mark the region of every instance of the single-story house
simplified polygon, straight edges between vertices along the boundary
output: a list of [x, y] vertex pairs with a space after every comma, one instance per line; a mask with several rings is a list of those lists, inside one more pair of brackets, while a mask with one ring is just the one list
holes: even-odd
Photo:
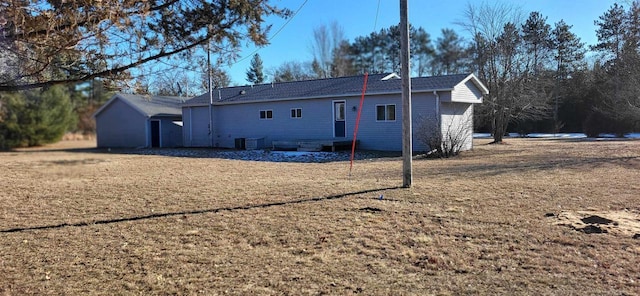
[[181, 104], [187, 99], [180, 97], [148, 96], [144, 95], [116, 94], [98, 110], [93, 115], [96, 121], [96, 128], [97, 146], [101, 148], [113, 147], [118, 148], [163, 147], [182, 147], [182, 115]]
[[[358, 110], [361, 114], [357, 137], [360, 149], [390, 151], [402, 151], [402, 119], [401, 78], [395, 74], [369, 74], [364, 102], [361, 111], [359, 106], [364, 80], [364, 75], [347, 77], [220, 88], [186, 101], [182, 106], [183, 130], [183, 146], [190, 147], [242, 148], [246, 144], [247, 148], [271, 147], [276, 143], [287, 141], [316, 140], [352, 141]], [[473, 74], [411, 78], [412, 91], [413, 151], [424, 151], [428, 148], [417, 138], [427, 122], [437, 122], [445, 135], [453, 130], [464, 132], [463, 150], [472, 149], [473, 105], [481, 103], [488, 90]]]

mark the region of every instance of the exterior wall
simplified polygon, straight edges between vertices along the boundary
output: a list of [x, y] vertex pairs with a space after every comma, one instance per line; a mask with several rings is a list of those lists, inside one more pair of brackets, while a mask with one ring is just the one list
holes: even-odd
[[[394, 151], [402, 151], [402, 102], [401, 95], [387, 95], [385, 96], [369, 96], [365, 97], [365, 103], [363, 107], [358, 134], [358, 138], [360, 141], [360, 149], [371, 150]], [[412, 95], [412, 123], [413, 135], [412, 142], [414, 151], [422, 151], [426, 150], [426, 146], [421, 143], [417, 134], [417, 130], [421, 128], [421, 122], [430, 118], [435, 118], [435, 98], [433, 94], [419, 93]], [[376, 106], [383, 104], [396, 104], [396, 121], [376, 121]], [[350, 130], [352, 135], [355, 124], [355, 119], [356, 115], [354, 111], [353, 121], [349, 123]], [[354, 101], [353, 106], [359, 105], [359, 98]], [[348, 110], [351, 110], [352, 105], [348, 103]]]
[[[329, 139], [342, 140], [352, 140], [360, 97], [334, 98], [271, 102], [258, 102], [242, 104], [213, 105], [214, 147], [227, 148], [234, 148], [236, 138], [264, 138], [265, 147], [271, 147], [274, 140], [299, 140], [308, 139], [325, 140]], [[402, 104], [400, 95], [367, 95], [365, 99], [357, 138], [360, 142], [360, 149], [390, 151], [402, 151]], [[418, 135], [419, 129], [424, 128], [422, 122], [429, 120], [435, 121], [438, 110], [440, 110], [442, 123], [452, 128], [467, 130], [467, 125], [461, 125], [465, 118], [472, 118], [473, 109], [470, 103], [451, 103], [441, 102], [440, 107], [436, 107], [436, 99], [434, 93], [413, 93], [412, 98], [413, 142], [413, 151], [426, 151], [426, 147], [420, 140]], [[209, 117], [208, 106], [183, 108], [183, 133], [184, 145], [190, 147], [209, 147], [208, 127]], [[345, 101], [346, 138], [334, 138], [333, 101]], [[376, 121], [376, 105], [394, 104], [396, 109], [396, 119], [392, 121]], [[472, 149], [472, 121], [469, 121], [463, 150]], [[291, 108], [302, 108], [302, 118], [291, 118]], [[273, 115], [272, 119], [260, 119], [260, 110], [271, 110]], [[438, 92], [439, 98], [452, 98], [451, 92]]]
[[120, 147], [124, 148], [143, 147], [147, 147], [147, 128], [148, 122], [147, 118], [135, 110], [125, 103], [118, 99], [114, 101], [96, 117], [96, 126], [97, 146], [101, 148], [111, 147], [115, 148]]
[[[274, 140], [317, 139], [333, 139], [333, 132], [332, 103], [330, 99], [319, 99], [315, 100], [286, 101], [227, 105], [214, 105], [214, 143], [215, 147], [234, 148], [236, 138], [265, 138], [265, 145], [269, 148]], [[272, 110], [273, 118], [269, 119], [260, 119], [260, 110]], [[291, 118], [291, 108], [302, 108], [302, 118]]]
[[174, 118], [162, 118], [160, 122], [161, 128], [160, 126], [161, 138], [161, 147], [179, 147], [183, 146], [182, 141], [183, 140], [182, 133], [182, 127], [177, 125], [172, 122], [176, 121], [180, 121], [182, 119], [178, 117]]
[[455, 102], [478, 103], [482, 101], [483, 95], [480, 89], [478, 89], [474, 83], [470, 80], [469, 80], [463, 84], [456, 87], [452, 95], [452, 101]]
[[[265, 147], [270, 147], [274, 140], [332, 139], [337, 140], [352, 140], [356, 121], [360, 98], [356, 97], [334, 99], [321, 99], [222, 105], [214, 105], [214, 147], [227, 148], [234, 148], [236, 138], [264, 138]], [[360, 141], [360, 149], [375, 150], [398, 151], [402, 150], [402, 107], [400, 95], [385, 95], [383, 96], [369, 96], [365, 97], [357, 139]], [[189, 147], [208, 146], [208, 107], [183, 107], [183, 133], [184, 145]], [[414, 131], [417, 127], [416, 122], [425, 118], [435, 118], [435, 100], [433, 94], [417, 94], [412, 97]], [[346, 136], [342, 138], [334, 138], [333, 101], [345, 101]], [[394, 104], [396, 108], [396, 121], [376, 121], [376, 105]], [[413, 144], [416, 151], [422, 151], [426, 149], [414, 134]], [[260, 119], [260, 110], [271, 110], [273, 115], [272, 119]], [[294, 107], [302, 109], [302, 118], [291, 118], [291, 111]]]
[[469, 103], [441, 103], [441, 124], [442, 134], [445, 140], [450, 138], [459, 139], [462, 143], [461, 150], [469, 150], [473, 148], [473, 105]]
[[204, 106], [202, 107], [185, 107], [182, 109], [183, 115], [183, 145], [186, 147], [211, 147], [211, 141], [209, 135], [209, 106]]

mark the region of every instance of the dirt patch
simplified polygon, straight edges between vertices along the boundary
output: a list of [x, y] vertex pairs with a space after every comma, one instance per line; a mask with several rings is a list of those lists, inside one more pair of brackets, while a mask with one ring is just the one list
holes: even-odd
[[636, 238], [640, 238], [640, 213], [629, 210], [611, 211], [585, 210], [587, 211], [562, 212], [557, 215], [557, 220], [553, 223], [557, 225], [567, 226], [574, 229], [588, 234], [597, 233], [607, 233], [620, 236]]

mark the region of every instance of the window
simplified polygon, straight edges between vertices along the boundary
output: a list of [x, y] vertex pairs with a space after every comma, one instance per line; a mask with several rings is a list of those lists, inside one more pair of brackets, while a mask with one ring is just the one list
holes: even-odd
[[336, 102], [334, 103], [335, 121], [345, 121], [345, 102]]
[[389, 104], [391, 105], [377, 105], [376, 108], [376, 120], [379, 121], [394, 121], [396, 120], [395, 107], [397, 107], [393, 104]]
[[273, 111], [271, 110], [260, 110], [260, 119], [272, 119], [273, 117]]
[[300, 108], [292, 108], [291, 111], [291, 118], [301, 118], [302, 116], [302, 109]]

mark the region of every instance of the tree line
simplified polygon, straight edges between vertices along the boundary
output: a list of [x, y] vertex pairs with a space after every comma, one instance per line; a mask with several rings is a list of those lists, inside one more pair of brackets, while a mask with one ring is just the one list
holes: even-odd
[[[511, 4], [494, 4], [468, 5], [464, 19], [457, 24], [473, 37], [467, 41], [453, 29], [445, 28], [435, 40], [422, 28], [410, 27], [412, 74], [418, 76], [475, 73], [491, 91], [483, 104], [475, 109], [475, 131], [492, 132], [495, 142], [500, 142], [508, 130], [524, 134], [534, 132], [583, 132], [590, 136], [596, 136], [602, 133], [612, 133], [620, 136], [640, 129], [640, 23], [640, 1], [633, 1], [628, 9], [616, 3], [596, 21], [598, 44], [587, 46], [571, 30], [572, 26], [562, 20], [551, 25], [541, 13], [533, 12], [525, 16]], [[351, 43], [345, 39], [341, 28], [336, 22], [313, 29], [313, 60], [305, 62], [288, 61], [271, 70], [271, 81], [286, 81], [325, 78], [374, 73], [400, 72], [399, 44], [400, 33], [397, 25], [355, 38]], [[266, 78], [260, 56], [255, 55], [247, 72], [247, 82], [262, 83]], [[590, 61], [585, 57], [590, 51], [594, 55]]]

